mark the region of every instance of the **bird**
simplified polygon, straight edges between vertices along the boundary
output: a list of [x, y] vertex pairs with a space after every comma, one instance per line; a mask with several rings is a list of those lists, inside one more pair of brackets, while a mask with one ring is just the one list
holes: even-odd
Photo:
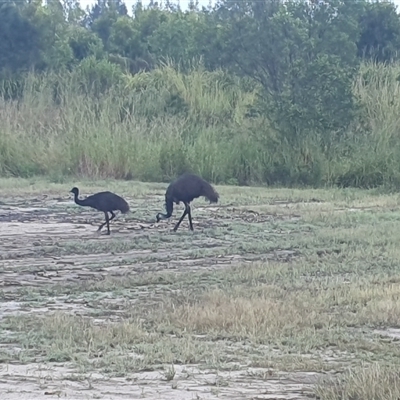
[[[77, 187], [73, 187], [70, 192], [74, 194], [74, 199], [75, 203], [81, 206], [87, 206], [96, 209], [96, 210], [104, 212], [105, 216], [105, 223], [100, 225], [97, 231], [100, 231], [107, 223], [107, 235], [111, 235], [110, 234], [109, 222], [117, 216], [113, 212], [118, 210], [124, 214], [128, 212], [130, 208], [127, 202], [121, 197], [111, 192], [107, 191], [97, 193], [90, 196], [82, 200], [78, 198], [79, 194], [79, 190]], [[111, 215], [111, 218], [109, 218], [108, 211]]]
[[219, 195], [209, 183], [199, 176], [191, 173], [184, 173], [175, 180], [171, 182], [166, 191], [165, 198], [165, 206], [167, 214], [159, 213], [156, 216], [157, 223], [161, 220], [171, 218], [173, 211], [173, 203], [179, 204], [181, 201], [185, 205], [185, 209], [181, 217], [175, 226], [173, 230], [176, 231], [186, 215], [188, 215], [190, 230], [193, 231], [190, 203], [196, 198], [203, 196], [211, 202], [209, 203], [218, 203]]

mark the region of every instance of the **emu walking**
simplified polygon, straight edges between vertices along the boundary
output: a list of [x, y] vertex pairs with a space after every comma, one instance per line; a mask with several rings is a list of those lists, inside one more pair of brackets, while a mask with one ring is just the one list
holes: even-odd
[[[117, 216], [113, 212], [118, 210], [124, 214], [128, 212], [130, 208], [127, 202], [121, 197], [113, 193], [108, 191], [102, 192], [97, 193], [86, 198], [82, 200], [78, 199], [79, 194], [79, 190], [76, 186], [69, 191], [74, 194], [74, 199], [75, 203], [81, 206], [87, 206], [96, 209], [96, 210], [104, 212], [105, 216], [105, 223], [100, 225], [97, 231], [100, 231], [107, 223], [107, 235], [111, 235], [110, 234], [109, 222]], [[112, 218], [109, 218], [108, 212], [110, 212]]]
[[190, 203], [194, 199], [203, 196], [211, 202], [209, 203], [217, 203], [218, 201], [219, 195], [209, 183], [197, 175], [186, 173], [179, 177], [168, 186], [165, 196], [165, 205], [167, 213], [165, 214], [159, 213], [155, 216], [158, 223], [161, 219], [166, 219], [171, 217], [173, 210], [173, 203], [179, 204], [182, 201], [185, 206], [185, 209], [181, 217], [175, 226], [173, 231], [176, 231], [184, 218], [187, 214], [189, 219], [190, 229], [193, 231]]

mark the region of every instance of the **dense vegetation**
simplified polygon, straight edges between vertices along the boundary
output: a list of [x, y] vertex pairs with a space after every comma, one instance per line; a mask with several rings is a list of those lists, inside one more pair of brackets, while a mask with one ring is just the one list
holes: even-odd
[[77, 0], [48, 0], [44, 6], [40, 0], [0, 2], [0, 171], [3, 175], [26, 176], [45, 174], [58, 180], [69, 174], [96, 177], [150, 180], [168, 180], [185, 170], [192, 170], [215, 182], [322, 185], [331, 184], [366, 187], [400, 183], [400, 18], [394, 5], [388, 1], [370, 2], [363, 0], [267, 0], [263, 1], [223, 0], [212, 7], [199, 9], [193, 2], [185, 12], [168, 1], [165, 6], [135, 4], [131, 14], [120, 0], [99, 0], [95, 6], [84, 11]]

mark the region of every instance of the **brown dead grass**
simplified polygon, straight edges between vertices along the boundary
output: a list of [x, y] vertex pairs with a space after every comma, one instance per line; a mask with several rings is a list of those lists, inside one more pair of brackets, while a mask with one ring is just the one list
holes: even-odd
[[[187, 331], [200, 334], [226, 335], [252, 339], [258, 341], [268, 341], [288, 336], [295, 337], [311, 331], [365, 325], [376, 326], [387, 325], [396, 326], [400, 318], [400, 306], [398, 300], [400, 296], [400, 286], [396, 283], [390, 283], [395, 277], [388, 278], [380, 282], [375, 279], [360, 279], [353, 276], [349, 282], [342, 279], [313, 281], [302, 287], [284, 286], [279, 282], [275, 284], [257, 284], [248, 286], [245, 282], [240, 287], [207, 291], [194, 300], [187, 299], [185, 303], [172, 302], [163, 309], [164, 320], [171, 326]], [[262, 269], [274, 267], [266, 264], [254, 268]]]
[[254, 292], [250, 289], [250, 293], [246, 296], [233, 292], [228, 293], [220, 290], [215, 290], [204, 294], [193, 304], [187, 304], [183, 305], [173, 304], [165, 312], [165, 317], [171, 325], [192, 332], [201, 334], [228, 335], [244, 338], [251, 338], [258, 341], [284, 336], [307, 329], [311, 329], [316, 325], [326, 325], [327, 321], [323, 316], [322, 310], [315, 307], [313, 300], [310, 296], [301, 295], [300, 299], [287, 293], [274, 286], [258, 287]]

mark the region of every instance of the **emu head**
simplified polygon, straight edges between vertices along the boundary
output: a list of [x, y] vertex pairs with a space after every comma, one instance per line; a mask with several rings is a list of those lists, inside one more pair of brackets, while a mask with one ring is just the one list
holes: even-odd
[[172, 200], [168, 199], [166, 199], [166, 201], [165, 205], [167, 213], [166, 214], [160, 213], [159, 212], [156, 216], [156, 221], [158, 222], [161, 220], [167, 219], [171, 217], [172, 216], [173, 208], [173, 204]]
[[70, 193], [72, 193], [77, 196], [79, 195], [79, 189], [77, 187], [73, 187], [70, 191]]
[[167, 217], [166, 215], [162, 213], [158, 213], [156, 216], [156, 220], [157, 224], [160, 220], [166, 219]]

